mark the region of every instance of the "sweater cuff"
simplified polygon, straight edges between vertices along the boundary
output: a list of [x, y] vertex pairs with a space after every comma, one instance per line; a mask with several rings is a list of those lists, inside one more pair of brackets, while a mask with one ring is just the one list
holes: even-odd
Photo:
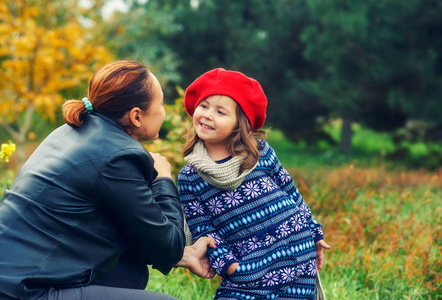
[[324, 238], [322, 234], [318, 235], [317, 234], [314, 238], [314, 241], [315, 243], [319, 241], [319, 240], [323, 240]]
[[239, 263], [239, 261], [235, 259], [232, 258], [232, 259], [226, 261], [225, 264], [220, 271], [220, 274], [219, 275], [224, 278], [225, 277], [227, 276], [227, 271], [231, 264], [235, 263]]

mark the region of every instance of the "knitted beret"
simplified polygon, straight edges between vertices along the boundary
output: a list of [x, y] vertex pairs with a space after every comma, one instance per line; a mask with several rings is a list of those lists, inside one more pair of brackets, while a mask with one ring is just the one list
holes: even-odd
[[192, 117], [195, 110], [199, 102], [212, 95], [223, 95], [228, 96], [237, 102], [242, 109], [249, 120], [253, 129], [256, 130], [260, 129], [264, 124], [266, 116], [267, 99], [261, 86], [256, 80], [245, 75], [239, 72], [226, 70], [222, 68], [217, 68], [205, 73], [196, 79], [186, 90], [184, 101], [186, 112]]

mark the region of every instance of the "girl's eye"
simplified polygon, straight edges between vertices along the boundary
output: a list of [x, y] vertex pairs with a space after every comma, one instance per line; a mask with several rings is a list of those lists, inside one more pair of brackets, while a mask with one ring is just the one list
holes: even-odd
[[222, 115], [227, 115], [222, 111], [218, 111], [218, 113]]

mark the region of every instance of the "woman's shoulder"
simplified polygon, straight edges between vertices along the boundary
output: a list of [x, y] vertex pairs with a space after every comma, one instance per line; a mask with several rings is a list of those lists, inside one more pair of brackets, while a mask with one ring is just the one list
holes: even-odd
[[80, 164], [88, 162], [107, 164], [113, 161], [126, 161], [129, 163], [133, 162], [138, 164], [142, 161], [152, 162], [150, 156], [146, 148], [140, 143], [127, 134], [122, 128], [111, 122], [96, 115], [87, 115], [84, 120], [84, 124], [79, 127], [70, 126], [66, 124], [61, 127], [61, 131], [51, 141], [51, 146], [63, 153], [61, 156], [70, 158], [69, 162]]
[[90, 124], [85, 124], [85, 131], [83, 135], [88, 137], [86, 139], [92, 144], [100, 145], [103, 152], [107, 152], [110, 154], [114, 153], [115, 154], [127, 152], [142, 153], [146, 154], [148, 151], [142, 144], [133, 138], [114, 122], [98, 114], [96, 115], [90, 115]]

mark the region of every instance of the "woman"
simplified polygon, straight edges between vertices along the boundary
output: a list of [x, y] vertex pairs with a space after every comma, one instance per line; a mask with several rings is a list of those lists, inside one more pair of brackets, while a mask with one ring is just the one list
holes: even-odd
[[83, 101], [69, 100], [63, 106], [63, 115], [67, 124], [56, 129], [39, 146], [21, 169], [10, 189], [5, 192], [0, 212], [0, 299], [173, 299], [170, 296], [144, 291], [148, 277], [147, 263], [167, 274], [173, 266], [187, 267], [200, 277], [211, 278], [215, 274], [209, 268], [205, 252], [208, 245], [215, 247], [213, 239], [200, 240], [191, 247], [185, 247], [184, 223], [177, 190], [171, 179], [171, 166], [162, 155], [149, 153], [140, 142], [158, 138], [158, 132], [165, 118], [161, 86], [153, 74], [143, 65], [134, 61], [117, 61], [106, 66], [96, 72], [91, 79], [87, 97]]

